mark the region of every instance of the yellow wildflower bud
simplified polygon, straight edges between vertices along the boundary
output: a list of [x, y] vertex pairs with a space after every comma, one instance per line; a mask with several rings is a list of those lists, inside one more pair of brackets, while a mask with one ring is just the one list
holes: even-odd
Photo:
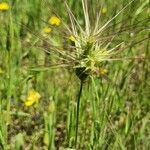
[[49, 27], [45, 27], [43, 30], [44, 33], [49, 33], [53, 30]]
[[75, 42], [75, 38], [72, 34], [69, 38], [69, 40], [72, 40], [70, 41]]
[[55, 104], [53, 100], [51, 100], [48, 107], [48, 111], [49, 113], [53, 113], [55, 110]]
[[45, 132], [44, 136], [43, 141], [46, 146], [49, 146], [49, 137], [48, 132]]
[[5, 11], [9, 9], [11, 7], [7, 4], [9, 3], [3, 2], [1, 2], [0, 5], [0, 11]]
[[105, 7], [103, 7], [101, 11], [104, 15], [107, 11], [107, 8]]
[[59, 18], [55, 16], [53, 16], [49, 19], [49, 23], [52, 25], [59, 26], [61, 22]]
[[31, 106], [35, 103], [37, 103], [41, 96], [40, 95], [40, 94], [33, 89], [29, 90], [29, 92], [27, 98], [25, 102], [25, 106]]

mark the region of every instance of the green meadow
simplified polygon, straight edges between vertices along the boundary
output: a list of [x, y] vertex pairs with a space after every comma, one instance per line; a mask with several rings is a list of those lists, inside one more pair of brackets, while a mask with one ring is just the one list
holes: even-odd
[[104, 150], [150, 150], [150, 0], [48, 0], [0, 0], [0, 150]]

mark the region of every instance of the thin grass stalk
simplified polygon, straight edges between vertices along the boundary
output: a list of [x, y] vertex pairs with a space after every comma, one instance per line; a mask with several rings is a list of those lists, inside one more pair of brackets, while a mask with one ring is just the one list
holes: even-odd
[[77, 147], [78, 133], [79, 120], [79, 116], [80, 104], [80, 100], [82, 92], [83, 86], [83, 82], [84, 84], [83, 80], [80, 80], [80, 89], [78, 95], [77, 103], [77, 107], [76, 120], [76, 128], [75, 141], [75, 149]]

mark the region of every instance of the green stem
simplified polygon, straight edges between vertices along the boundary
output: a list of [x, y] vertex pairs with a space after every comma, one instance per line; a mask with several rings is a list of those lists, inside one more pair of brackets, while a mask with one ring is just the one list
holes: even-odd
[[80, 104], [80, 100], [82, 92], [83, 84], [83, 80], [79, 80], [81, 81], [80, 84], [80, 88], [77, 101], [77, 107], [76, 120], [76, 128], [75, 141], [75, 149], [77, 147], [77, 143], [78, 133], [79, 119], [79, 114]]

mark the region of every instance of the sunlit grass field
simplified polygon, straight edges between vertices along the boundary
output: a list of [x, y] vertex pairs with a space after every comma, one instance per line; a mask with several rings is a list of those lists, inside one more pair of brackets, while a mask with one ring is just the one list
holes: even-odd
[[[21, 0], [5, 1], [1, 0], [0, 3], [0, 150], [72, 150], [70, 149], [85, 150], [150, 150], [150, 39], [150, 1], [148, 0], [83, 0], [69, 0], [65, 2], [64, 0]], [[95, 66], [93, 59], [98, 59], [103, 53], [98, 54], [92, 59], [89, 58], [91, 54], [85, 54], [86, 57], [83, 56], [76, 62], [74, 51], [79, 49], [77, 45], [82, 37], [85, 42], [87, 37], [94, 29], [93, 27], [96, 23], [96, 15], [100, 14], [97, 28], [104, 30], [87, 44], [95, 43], [99, 40], [100, 45], [97, 47], [106, 47], [102, 49], [107, 54], [112, 48], [120, 54], [113, 53], [113, 58], [110, 56], [109, 58]], [[87, 5], [88, 13], [84, 10], [83, 3]], [[68, 32], [65, 27], [70, 28], [72, 32]], [[81, 89], [82, 79], [86, 76]], [[80, 25], [85, 32], [80, 32]], [[79, 39], [74, 33], [78, 33]], [[92, 48], [88, 44], [87, 49]], [[88, 59], [88, 63], [83, 62]], [[90, 27], [88, 22], [90, 19]], [[82, 72], [82, 75], [78, 74]]]

